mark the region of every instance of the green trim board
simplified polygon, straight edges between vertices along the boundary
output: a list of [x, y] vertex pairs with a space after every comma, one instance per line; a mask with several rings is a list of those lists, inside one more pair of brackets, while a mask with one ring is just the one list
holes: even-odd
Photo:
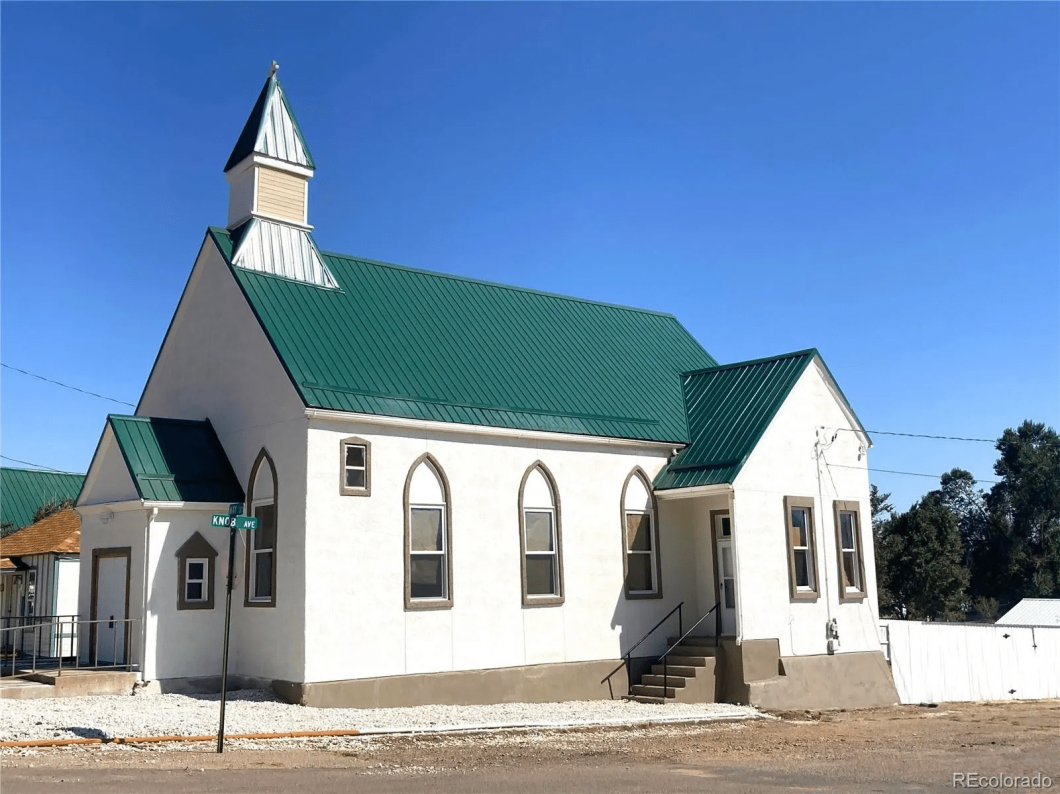
[[[810, 349], [772, 357], [708, 368], [683, 374], [683, 384], [691, 441], [655, 478], [654, 487], [660, 490], [732, 483], [794, 386], [811, 362], [818, 359], [830, 379], [835, 382], [816, 349]], [[837, 384], [835, 388], [862, 432], [863, 428]]]
[[86, 477], [82, 474], [4, 467], [0, 467], [0, 523], [12, 525], [12, 531], [30, 525], [37, 509], [49, 502], [60, 502], [65, 499], [77, 499]]
[[138, 416], [110, 415], [107, 420], [141, 499], [155, 501], [200, 502], [244, 502], [244, 492], [209, 420], [188, 420]]
[[689, 440], [680, 373], [718, 364], [672, 315], [606, 304], [326, 252], [323, 257], [340, 289], [328, 290], [232, 265], [233, 241], [229, 231], [212, 226], [208, 232], [227, 262], [290, 378], [308, 407], [405, 418], [683, 444]]

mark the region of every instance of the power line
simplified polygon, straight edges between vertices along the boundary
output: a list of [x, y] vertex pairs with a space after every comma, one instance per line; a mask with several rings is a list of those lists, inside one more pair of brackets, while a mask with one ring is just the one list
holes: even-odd
[[[1035, 443], [1025, 439], [994, 439], [970, 437], [964, 437], [924, 434], [877, 430], [871, 430], [865, 429], [865, 433], [877, 435], [885, 435], [942, 440], [949, 440], [988, 443], [994, 445], [1001, 443], [1009, 444], [1024, 443]], [[1037, 442], [1042, 446], [1057, 446], [1056, 442]], [[850, 432], [860, 432], [850, 428], [838, 428]]]
[[[940, 480], [942, 475], [892, 470], [883, 469], [868, 467], [867, 470], [873, 472], [886, 473], [910, 476], [927, 477]], [[863, 470], [862, 467], [837, 464], [832, 464], [826, 461], [825, 462], [827, 466], [832, 467], [851, 469]], [[976, 483], [996, 484], [1000, 482], [995, 480], [978, 480], [977, 478]]]
[[10, 461], [30, 466], [50, 472], [64, 474], [77, 474], [79, 473], [60, 470], [34, 463], [14, 458], [0, 454], [0, 458]]
[[136, 407], [134, 404], [73, 386], [51, 379], [41, 375], [26, 371], [16, 367], [0, 362], [0, 366], [40, 380], [85, 394], [134, 408]]

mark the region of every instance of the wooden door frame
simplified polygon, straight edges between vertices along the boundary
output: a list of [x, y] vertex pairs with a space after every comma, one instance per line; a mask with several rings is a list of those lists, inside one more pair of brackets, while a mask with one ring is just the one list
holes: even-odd
[[[96, 621], [96, 616], [98, 604], [98, 567], [100, 558], [125, 558], [126, 562], [125, 593], [125, 620], [129, 619], [131, 571], [131, 546], [120, 547], [98, 548], [92, 550], [92, 576], [89, 621]], [[96, 656], [97, 633], [99, 624], [94, 622], [90, 624], [88, 662], [92, 662]], [[123, 664], [129, 666], [129, 658], [130, 632], [128, 628], [130, 624], [126, 623], [123, 635]]]
[[[730, 536], [729, 534], [730, 548], [734, 543], [732, 514], [729, 509], [709, 510], [709, 516], [711, 532], [711, 550], [713, 566], [714, 592], [715, 602], [718, 606], [719, 614], [719, 625], [723, 624], [720, 613], [723, 606], [720, 584], [720, 570], [718, 556], [718, 517], [726, 516], [730, 517]], [[737, 620], [736, 612], [738, 607], [734, 606], [734, 633], [725, 635], [723, 626], [717, 637], [734, 638]], [[734, 569], [733, 578], [735, 584], [736, 579], [735, 560], [732, 565]], [[738, 604], [735, 592], [733, 595], [734, 605]]]

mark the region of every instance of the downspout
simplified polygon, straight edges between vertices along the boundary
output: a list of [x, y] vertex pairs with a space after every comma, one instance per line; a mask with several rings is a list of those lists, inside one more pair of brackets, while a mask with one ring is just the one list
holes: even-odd
[[139, 679], [144, 682], [148, 681], [147, 674], [147, 636], [148, 608], [150, 593], [150, 559], [149, 555], [151, 526], [158, 512], [158, 507], [147, 509], [146, 514], [147, 520], [145, 528], [143, 567], [143, 588], [141, 612], [141, 647]]

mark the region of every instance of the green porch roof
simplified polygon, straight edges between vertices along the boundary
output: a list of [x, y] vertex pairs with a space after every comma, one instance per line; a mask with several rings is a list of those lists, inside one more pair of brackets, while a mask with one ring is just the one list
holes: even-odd
[[[680, 373], [717, 364], [672, 315], [594, 302], [329, 253], [322, 254], [340, 289], [326, 289], [232, 266], [233, 273], [306, 405], [341, 411], [511, 428], [683, 443], [689, 440]], [[208, 233], [231, 264], [232, 240], [227, 230], [211, 227]]]
[[818, 353], [815, 348], [774, 357], [717, 367], [685, 374], [683, 382], [691, 442], [655, 477], [654, 486], [659, 490], [732, 483], [800, 376]]
[[86, 475], [5, 467], [0, 467], [0, 523], [6, 524], [10, 522], [14, 530], [27, 526], [33, 522], [33, 516], [37, 509], [48, 502], [60, 502], [65, 499], [77, 499]]
[[202, 502], [240, 502], [244, 500], [244, 492], [209, 421], [202, 421], [135, 416], [109, 415], [108, 420], [141, 499], [163, 501]]

